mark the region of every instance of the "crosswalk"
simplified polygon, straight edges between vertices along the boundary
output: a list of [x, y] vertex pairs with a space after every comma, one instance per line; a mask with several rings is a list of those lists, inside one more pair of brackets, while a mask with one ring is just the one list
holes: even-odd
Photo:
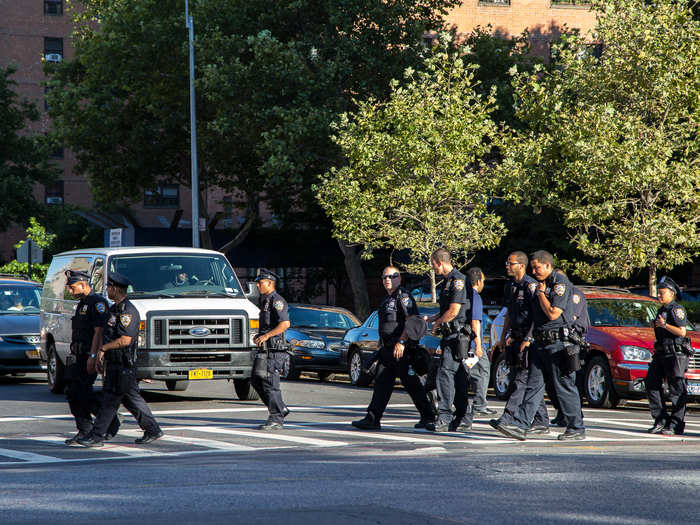
[[[134, 439], [143, 433], [126, 412], [121, 430], [113, 440], [98, 448], [68, 447], [64, 442], [69, 433], [41, 432], [23, 435], [0, 435], [0, 467], [56, 463], [173, 457], [200, 454], [227, 453], [247, 454], [298, 448], [331, 450], [346, 447], [354, 447], [353, 454], [410, 455], [428, 455], [489, 447], [503, 447], [505, 453], [509, 447], [563, 445], [556, 438], [560, 430], [553, 428], [551, 433], [521, 442], [506, 438], [493, 430], [487, 420], [477, 419], [469, 432], [453, 432], [433, 433], [413, 428], [416, 418], [407, 418], [404, 409], [411, 409], [411, 405], [391, 404], [382, 421], [382, 431], [359, 431], [350, 425], [352, 419], [361, 418], [365, 406], [349, 405], [292, 407], [292, 414], [283, 431], [271, 433], [258, 431], [250, 418], [257, 421], [264, 412], [264, 407], [155, 411], [166, 435], [145, 447], [134, 444]], [[700, 421], [687, 421], [685, 436], [648, 435], [646, 431], [650, 424], [648, 419], [621, 417], [613, 411], [594, 411], [585, 418], [587, 436], [585, 441], [565, 444], [571, 446], [591, 445], [650, 444], [682, 442], [700, 445]], [[50, 423], [56, 426], [56, 420], [71, 420], [70, 414], [0, 418], [0, 424], [12, 421], [36, 422], [40, 426]], [[353, 412], [357, 417], [347, 419]]]

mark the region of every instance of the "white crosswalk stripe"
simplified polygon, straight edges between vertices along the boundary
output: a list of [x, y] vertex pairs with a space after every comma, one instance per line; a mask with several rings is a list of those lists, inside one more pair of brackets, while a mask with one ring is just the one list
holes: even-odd
[[[100, 452], [117, 453], [129, 456], [137, 456], [141, 457], [150, 456], [159, 456], [164, 454], [161, 452], [146, 448], [135, 446], [120, 445], [106, 441], [102, 447], [94, 447], [90, 449]], [[35, 441], [46, 442], [64, 447], [65, 447], [65, 437], [55, 436], [33, 436], [29, 438]], [[125, 431], [124, 434], [127, 435], [129, 431]]]

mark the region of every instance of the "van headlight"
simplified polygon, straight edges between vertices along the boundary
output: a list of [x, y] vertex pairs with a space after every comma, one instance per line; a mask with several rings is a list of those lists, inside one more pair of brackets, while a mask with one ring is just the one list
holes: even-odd
[[146, 348], [147, 344], [146, 329], [146, 321], [140, 321], [139, 325], [138, 336], [138, 348], [141, 349]]
[[257, 335], [258, 335], [259, 331], [259, 319], [249, 319], [249, 346], [256, 346], [254, 340]]
[[637, 346], [621, 345], [620, 347], [621, 353], [622, 351], [623, 360], [628, 361], [633, 361], [650, 362], [652, 358], [652, 354], [650, 350]]

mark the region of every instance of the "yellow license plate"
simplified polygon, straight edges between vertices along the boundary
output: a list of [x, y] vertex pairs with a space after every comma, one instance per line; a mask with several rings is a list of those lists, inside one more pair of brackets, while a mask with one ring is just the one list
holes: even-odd
[[189, 371], [188, 377], [190, 380], [207, 379], [213, 379], [213, 369], [195, 369]]

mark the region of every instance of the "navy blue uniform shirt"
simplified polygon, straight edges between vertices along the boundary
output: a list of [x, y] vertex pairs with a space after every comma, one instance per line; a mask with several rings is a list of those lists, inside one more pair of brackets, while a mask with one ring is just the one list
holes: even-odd
[[562, 314], [556, 319], [552, 320], [545, 314], [540, 305], [540, 300], [537, 292], [533, 300], [533, 323], [535, 330], [551, 330], [561, 328], [572, 322], [573, 318], [573, 307], [572, 296], [573, 286], [566, 277], [556, 272], [552, 272], [549, 277], [545, 280], [546, 288], [544, 292], [549, 301], [551, 306], [562, 310]]
[[[109, 316], [108, 305], [106, 300], [101, 296], [91, 291], [90, 294], [80, 299], [76, 308], [75, 314], [72, 318], [72, 342], [87, 345], [91, 344], [95, 328], [105, 328]], [[84, 350], [89, 352], [89, 347]]]
[[468, 288], [464, 274], [453, 268], [453, 269], [446, 277], [445, 284], [439, 296], [440, 315], [443, 315], [449, 308], [450, 304], [456, 303], [461, 305], [458, 315], [453, 319], [459, 324], [464, 325], [467, 321], [467, 312], [470, 308], [470, 303], [468, 295]]
[[[289, 321], [288, 303], [276, 290], [266, 295], [261, 295], [259, 303], [260, 313], [260, 334], [264, 334], [277, 327], [280, 322]], [[280, 334], [272, 337], [269, 341], [274, 344], [284, 343], [284, 335]]]
[[390, 347], [399, 341], [401, 335], [404, 329], [406, 320], [410, 315], [418, 315], [418, 309], [414, 298], [404, 289], [399, 287], [383, 299], [378, 308], [379, 332], [383, 347]]
[[507, 309], [510, 322], [510, 326], [512, 330], [523, 334], [529, 330], [532, 320], [532, 302], [535, 296], [535, 292], [537, 285], [537, 281], [526, 273], [521, 280], [517, 281], [512, 277], [506, 285], [504, 292], [504, 304]]
[[[677, 327], [685, 327], [687, 322], [687, 316], [685, 308], [674, 300], [666, 305], [662, 305], [657, 312], [656, 319], [662, 319], [669, 325]], [[677, 337], [664, 328], [654, 326], [654, 331], [656, 340], [661, 343], [673, 343]]]
[[130, 346], [126, 348], [113, 349], [105, 351], [105, 358], [106, 362], [124, 364], [122, 357], [122, 352], [131, 352], [138, 343], [138, 334], [140, 319], [140, 315], [137, 309], [127, 298], [119, 303], [114, 303], [109, 309], [109, 316], [103, 339], [104, 343], [109, 343], [123, 336], [131, 337], [131, 342]]

